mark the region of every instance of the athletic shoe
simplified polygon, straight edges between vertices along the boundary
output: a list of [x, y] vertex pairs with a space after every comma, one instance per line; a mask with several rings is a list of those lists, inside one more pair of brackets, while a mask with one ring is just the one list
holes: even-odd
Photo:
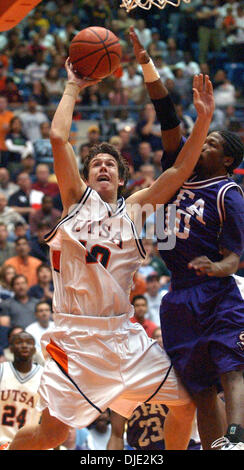
[[9, 442], [4, 442], [0, 443], [0, 451], [3, 450], [8, 450], [8, 448], [10, 444]]
[[224, 437], [218, 439], [212, 443], [211, 448], [220, 448], [217, 450], [244, 450], [244, 443], [242, 442], [238, 442], [236, 443], [230, 442], [228, 438], [224, 436]]

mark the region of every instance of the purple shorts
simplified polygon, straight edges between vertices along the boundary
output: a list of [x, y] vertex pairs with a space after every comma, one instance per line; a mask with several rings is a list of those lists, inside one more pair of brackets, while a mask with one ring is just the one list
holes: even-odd
[[244, 368], [244, 278], [236, 276], [230, 276], [226, 278], [212, 278], [195, 286], [177, 290], [170, 292], [163, 297], [160, 309], [161, 324], [164, 344], [165, 349], [186, 388], [191, 392], [199, 392], [214, 385], [219, 385], [219, 377], [223, 373]]

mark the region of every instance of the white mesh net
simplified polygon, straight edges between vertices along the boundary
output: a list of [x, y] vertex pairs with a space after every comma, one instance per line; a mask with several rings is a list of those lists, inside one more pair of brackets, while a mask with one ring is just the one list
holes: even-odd
[[[179, 7], [181, 0], [122, 0], [120, 1], [122, 2], [120, 6], [121, 8], [125, 8], [128, 12], [138, 6], [146, 10], [149, 10], [153, 5], [158, 7], [160, 9], [164, 9], [167, 4], [171, 5], [175, 7]], [[186, 3], [190, 3], [191, 0], [182, 0]]]

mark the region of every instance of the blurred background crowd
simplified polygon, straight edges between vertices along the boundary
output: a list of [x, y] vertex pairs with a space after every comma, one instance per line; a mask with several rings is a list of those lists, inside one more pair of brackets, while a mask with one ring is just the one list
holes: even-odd
[[[111, 76], [82, 92], [75, 110], [70, 139], [75, 149], [79, 168], [82, 173], [84, 158], [93, 144], [105, 140], [116, 146], [128, 162], [130, 170], [127, 194], [149, 185], [161, 172], [162, 147], [160, 126], [156, 119], [154, 110], [146, 92], [140, 67], [136, 63], [129, 37], [129, 27], [133, 25], [143, 45], [147, 49], [171, 95], [180, 118], [183, 134], [187, 137], [190, 133], [196, 117], [192, 101], [192, 79], [194, 74], [201, 72], [209, 74], [213, 82], [216, 107], [210, 129], [227, 129], [237, 132], [244, 142], [244, 3], [240, 1], [194, 0], [177, 8], [167, 6], [163, 11], [153, 7], [149, 12], [138, 8], [128, 14], [116, 0], [78, 0], [71, 2], [64, 0], [43, 0], [16, 28], [0, 34], [0, 295], [0, 361], [11, 360], [9, 338], [14, 328], [26, 329], [35, 337], [37, 349], [36, 361], [44, 363], [40, 347], [40, 337], [47, 328], [52, 326], [52, 305], [53, 287], [48, 248], [43, 237], [61, 217], [62, 205], [53, 167], [52, 151], [49, 139], [50, 123], [65, 86], [66, 74], [64, 66], [71, 40], [82, 29], [89, 26], [103, 26], [113, 31], [120, 39], [123, 53], [120, 68]], [[170, 286], [170, 273], [158, 254], [151, 219], [151, 236], [143, 239], [147, 258], [135, 276], [131, 296], [135, 309], [135, 319], [141, 323], [150, 336], [158, 335], [160, 301]], [[244, 166], [242, 163], [233, 178], [244, 187]], [[244, 260], [242, 256], [238, 274], [244, 276]]]

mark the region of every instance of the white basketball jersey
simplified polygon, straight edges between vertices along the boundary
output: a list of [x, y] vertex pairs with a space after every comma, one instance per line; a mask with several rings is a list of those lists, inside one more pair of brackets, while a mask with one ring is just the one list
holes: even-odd
[[134, 274], [146, 254], [141, 241], [137, 236], [135, 226], [126, 212], [125, 201], [121, 198], [114, 213], [108, 204], [101, 199], [97, 192], [88, 187], [79, 203], [57, 225], [45, 238], [50, 247], [50, 257], [53, 271], [54, 287], [55, 285], [53, 305], [54, 312], [69, 313], [86, 316], [113, 316], [133, 312], [133, 308], [128, 300]]
[[35, 425], [39, 422], [41, 413], [36, 410], [36, 405], [39, 399], [38, 390], [43, 369], [40, 365], [34, 364], [32, 370], [27, 374], [23, 375], [15, 369], [12, 362], [3, 362], [0, 366], [0, 441], [12, 441], [18, 430], [25, 425]]

